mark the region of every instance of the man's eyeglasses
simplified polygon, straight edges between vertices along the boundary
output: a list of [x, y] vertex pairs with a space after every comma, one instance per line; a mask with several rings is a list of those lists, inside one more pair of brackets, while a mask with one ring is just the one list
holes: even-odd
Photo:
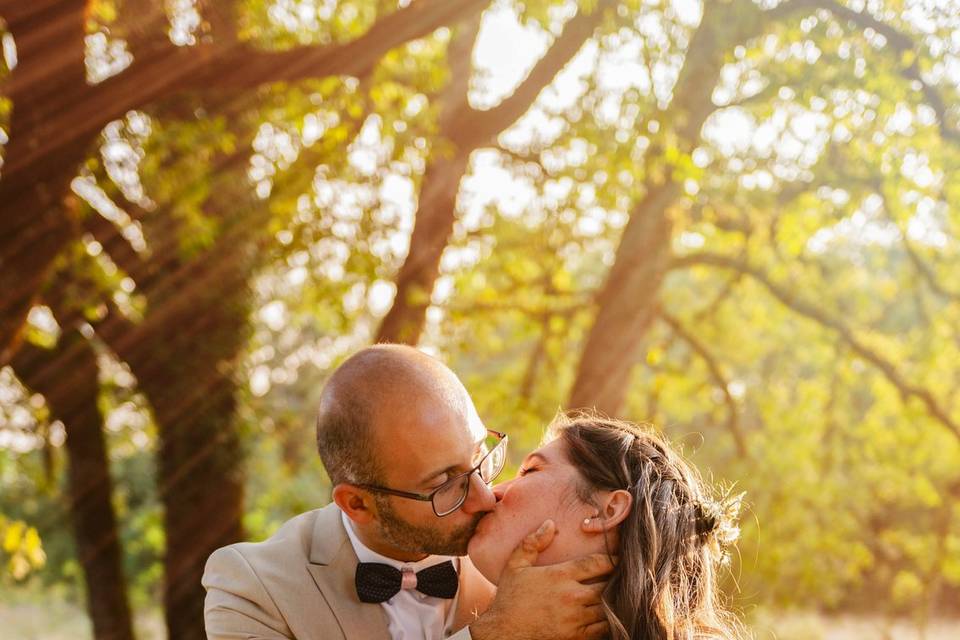
[[392, 489], [375, 485], [357, 484], [355, 486], [371, 491], [422, 501], [431, 501], [434, 513], [439, 517], [449, 515], [461, 507], [467, 498], [473, 474], [478, 473], [483, 482], [490, 485], [501, 472], [505, 464], [508, 438], [504, 433], [488, 430], [488, 435], [482, 446], [483, 457], [477, 465], [470, 470], [448, 480], [428, 494], [422, 494]]

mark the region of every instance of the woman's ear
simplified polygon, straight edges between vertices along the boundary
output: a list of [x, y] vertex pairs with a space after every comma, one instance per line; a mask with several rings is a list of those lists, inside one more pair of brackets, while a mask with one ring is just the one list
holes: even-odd
[[332, 499], [342, 511], [354, 522], [358, 524], [365, 524], [376, 518], [373, 503], [368, 493], [350, 484], [337, 484], [332, 491]]
[[594, 533], [601, 533], [615, 528], [625, 520], [632, 508], [632, 496], [627, 490], [615, 490], [608, 492], [604, 492], [600, 497], [596, 516], [587, 518], [583, 521], [582, 528], [585, 532]]

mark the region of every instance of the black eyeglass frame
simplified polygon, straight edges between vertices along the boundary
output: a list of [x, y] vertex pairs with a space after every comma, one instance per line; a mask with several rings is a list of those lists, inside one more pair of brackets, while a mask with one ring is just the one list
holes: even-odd
[[[471, 483], [469, 480], [460, 499], [453, 507], [443, 513], [439, 513], [434, 502], [434, 496], [463, 478], [479, 472], [487, 458], [495, 451], [501, 447], [507, 447], [508, 435], [491, 429], [487, 429], [488, 433], [497, 436], [499, 440], [472, 469], [449, 479], [428, 494], [423, 494], [393, 489], [376, 485], [354, 483], [354, 486], [367, 490], [420, 501], [429, 501], [434, 512], [437, 517], [444, 517], [453, 513], [461, 507], [468, 497]], [[488, 485], [492, 483], [503, 469], [503, 465], [489, 481], [481, 479]]]

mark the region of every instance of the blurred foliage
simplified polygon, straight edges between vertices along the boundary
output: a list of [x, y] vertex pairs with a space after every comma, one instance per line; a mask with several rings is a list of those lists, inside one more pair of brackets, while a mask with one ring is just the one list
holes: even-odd
[[[684, 2], [628, 1], [567, 71], [563, 95], [550, 89], [495, 147], [476, 151], [459, 196], [459, 218], [432, 297], [422, 347], [442, 357], [461, 375], [489, 427], [510, 433], [514, 462], [537, 443], [548, 420], [564, 405], [595, 310], [594, 294], [605, 278], [632, 207], [648, 179], [673, 175], [683, 192], [671, 209], [674, 253], [734, 256], [844, 326], [915, 385], [938, 398], [957, 421], [960, 383], [960, 211], [960, 142], [944, 139], [937, 116], [902, 70], [909, 63], [877, 44], [877, 35], [821, 11], [776, 23], [730, 51], [713, 99], [717, 106], [691, 153], [684, 150], [670, 116], [671, 89], [700, 16]], [[437, 135], [438, 94], [447, 81], [445, 29], [388, 54], [367, 78], [329, 78], [263, 89], [215, 114], [201, 106], [132, 114], [102, 139], [101, 153], [88, 162], [86, 176], [121, 207], [150, 210], [145, 236], [171, 236], [186, 256], [222, 241], [222, 221], [205, 206], [219, 190], [247, 185], [259, 250], [250, 337], [238, 378], [247, 487], [245, 528], [252, 539], [264, 538], [290, 516], [329, 501], [329, 485], [313, 446], [312, 415], [325, 377], [346, 355], [369, 342], [392, 297], [391, 281], [406, 252], [425, 162], [444, 148]], [[827, 610], [860, 609], [922, 617], [960, 600], [960, 441], [915, 398], [909, 398], [829, 324], [798, 314], [755, 278], [706, 264], [670, 270], [659, 303], [706, 351], [661, 321], [644, 337], [645, 359], [636, 366], [623, 417], [658, 424], [710, 478], [747, 492], [742, 541], [727, 582], [738, 606], [769, 605]], [[0, 530], [8, 577], [38, 576], [47, 584], [79, 585], [62, 495], [62, 426], [51, 424], [39, 400], [10, 391], [0, 431], [21, 434], [0, 446]], [[154, 480], [156, 430], [149, 408], [123, 364], [102, 353], [103, 408], [127, 570], [136, 605], [156, 600], [165, 538]], [[368, 28], [385, 4], [371, 1], [324, 2], [241, 2], [241, 37], [268, 49], [347, 41]], [[921, 43], [913, 54], [949, 96], [956, 95], [957, 19], [919, 2], [870, 2], [871, 10]], [[142, 306], [118, 269], [86, 238], [74, 257], [98, 285], [80, 295], [93, 321], [105, 299], [126, 304], [132, 318]], [[493, 9], [545, 38], [569, 15], [563, 2], [498, 2]], [[55, 332], [33, 317], [29, 339], [38, 344], [55, 340]], [[485, 102], [497, 101], [479, 70], [473, 88]], [[731, 431], [736, 426], [745, 438], [747, 455], [738, 454]], [[100, 2], [97, 15], [108, 22], [110, 3]]]
[[43, 551], [38, 533], [36, 529], [19, 520], [12, 520], [0, 515], [0, 539], [3, 553], [6, 558], [6, 570], [14, 580], [22, 580], [32, 571], [43, 567], [46, 557]]

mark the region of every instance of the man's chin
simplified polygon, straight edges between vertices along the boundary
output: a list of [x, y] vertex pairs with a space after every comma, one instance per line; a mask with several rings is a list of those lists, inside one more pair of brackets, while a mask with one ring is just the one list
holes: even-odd
[[459, 556], [464, 556], [468, 554], [469, 541], [474, 537], [480, 518], [478, 518], [454, 532], [440, 545], [435, 545], [430, 549], [425, 549], [425, 552], [436, 555]]
[[468, 527], [463, 530], [462, 535], [457, 535], [457, 543], [458, 549], [457, 553], [447, 555], [453, 555], [464, 556], [468, 554], [470, 541], [475, 537], [481, 519], [477, 519], [471, 523]]
[[469, 542], [473, 535], [482, 516], [477, 514], [471, 520], [455, 529], [445, 532], [434, 527], [412, 524], [402, 518], [384, 501], [378, 505], [380, 511], [381, 531], [385, 539], [392, 545], [402, 550], [432, 555], [457, 556], [466, 556]]

